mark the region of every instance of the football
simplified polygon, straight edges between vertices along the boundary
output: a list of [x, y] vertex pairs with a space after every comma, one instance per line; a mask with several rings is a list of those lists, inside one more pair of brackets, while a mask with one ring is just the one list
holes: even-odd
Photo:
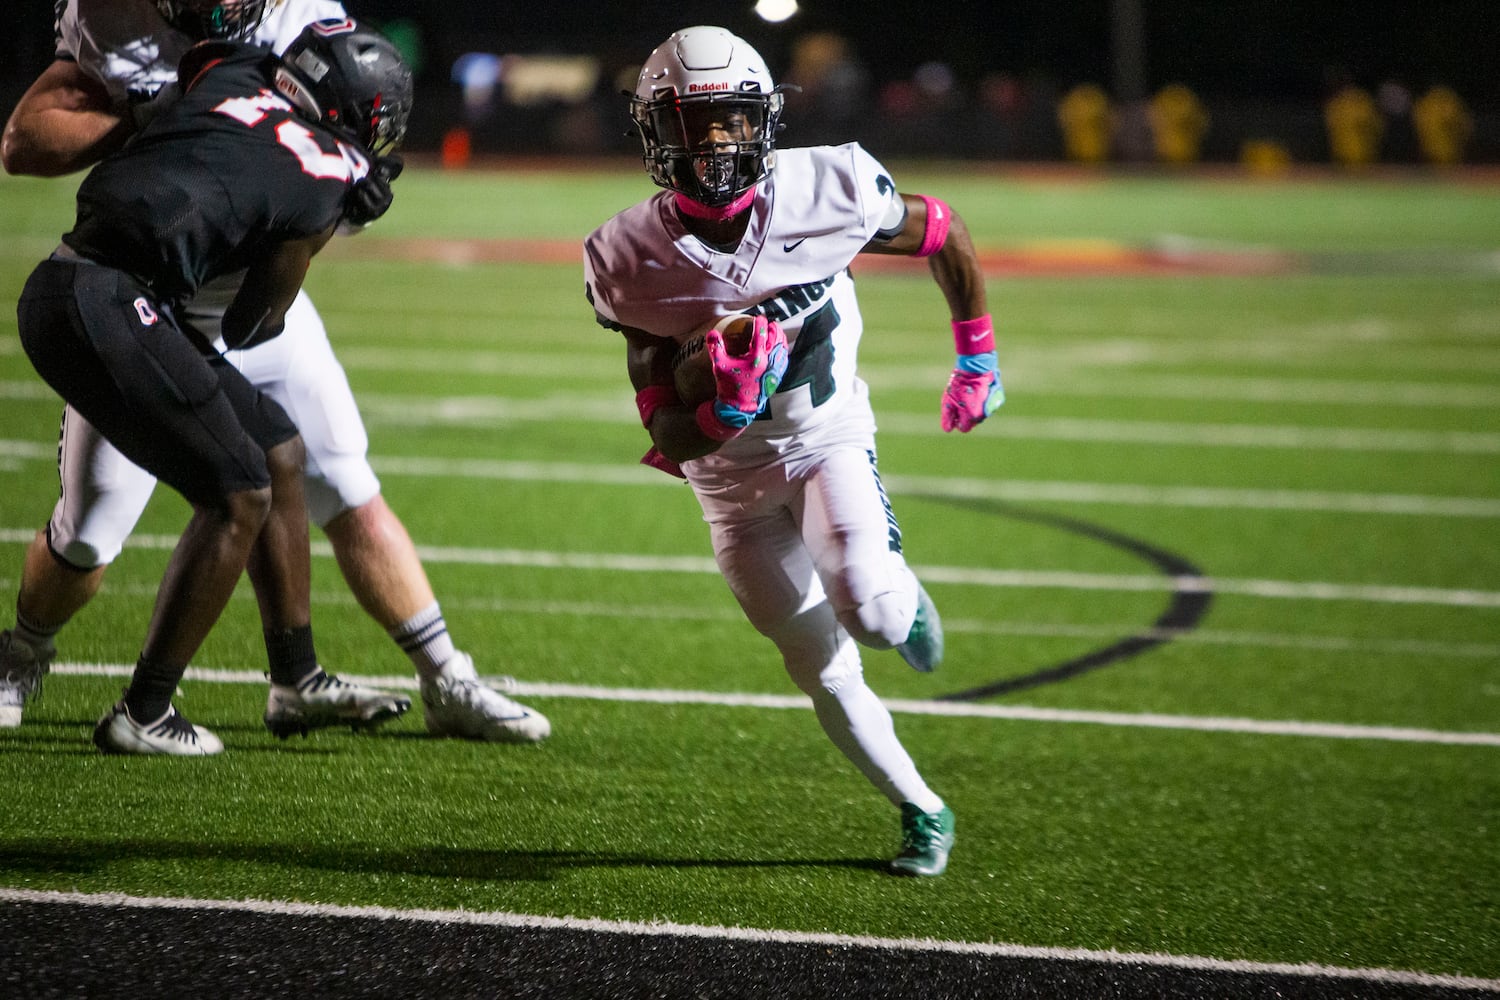
[[[704, 334], [699, 334], [684, 342], [679, 348], [672, 362], [676, 391], [684, 405], [696, 406], [715, 397], [717, 390], [709, 354], [705, 348]], [[737, 313], [719, 320], [714, 326], [722, 333], [727, 352], [733, 356], [742, 356], [749, 351], [755, 316]]]

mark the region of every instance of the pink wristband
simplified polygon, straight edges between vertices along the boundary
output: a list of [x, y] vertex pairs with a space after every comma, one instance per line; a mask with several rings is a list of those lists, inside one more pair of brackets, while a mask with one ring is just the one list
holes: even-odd
[[709, 438], [722, 443], [737, 437], [743, 432], [744, 428], [730, 426], [719, 419], [714, 409], [714, 400], [707, 400], [699, 405], [695, 412], [696, 423], [701, 431]]
[[663, 384], [653, 384], [641, 389], [636, 396], [636, 403], [643, 426], [649, 430], [654, 414], [660, 407], [668, 405], [680, 405], [680, 400], [675, 387]]
[[653, 446], [640, 458], [640, 464], [653, 468], [679, 478], [686, 478], [679, 464], [664, 455], [657, 447]]
[[996, 349], [991, 316], [986, 314], [973, 319], [952, 321], [952, 326], [956, 351], [960, 355], [969, 355], [987, 353]]
[[929, 256], [941, 250], [946, 242], [951, 221], [951, 210], [945, 202], [939, 199], [924, 195], [917, 195], [925, 204], [927, 212], [923, 241], [914, 255], [919, 258]]

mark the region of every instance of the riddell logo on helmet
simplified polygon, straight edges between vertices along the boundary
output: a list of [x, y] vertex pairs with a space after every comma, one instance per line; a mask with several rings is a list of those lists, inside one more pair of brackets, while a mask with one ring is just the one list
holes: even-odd
[[727, 91], [732, 89], [732, 84], [726, 81], [713, 83], [699, 84], [695, 83], [688, 86], [688, 93], [694, 93]]

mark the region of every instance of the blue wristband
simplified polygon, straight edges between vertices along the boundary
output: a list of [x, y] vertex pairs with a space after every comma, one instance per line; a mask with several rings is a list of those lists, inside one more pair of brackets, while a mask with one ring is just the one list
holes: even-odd
[[989, 372], [998, 372], [998, 355], [996, 351], [992, 351], [979, 354], [957, 356], [956, 370], [972, 374], [983, 374]]

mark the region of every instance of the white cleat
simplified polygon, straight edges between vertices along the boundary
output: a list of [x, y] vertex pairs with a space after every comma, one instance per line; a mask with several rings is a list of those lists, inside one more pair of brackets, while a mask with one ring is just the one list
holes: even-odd
[[372, 729], [382, 723], [399, 717], [411, 707], [411, 700], [406, 697], [347, 682], [320, 669], [295, 686], [271, 684], [264, 721], [267, 728], [283, 740], [295, 732], [305, 736], [312, 730], [337, 725], [349, 725], [353, 730]]
[[422, 679], [421, 690], [425, 720], [429, 733], [435, 736], [513, 743], [538, 742], [547, 738], [551, 731], [550, 723], [544, 715], [507, 697], [482, 683], [479, 679], [471, 657], [467, 653], [457, 652], [441, 669], [436, 676]]
[[54, 652], [50, 647], [44, 651], [35, 649], [8, 630], [0, 631], [0, 728], [13, 728], [21, 725], [24, 703], [40, 689], [43, 676], [47, 671]]
[[114, 705], [98, 722], [93, 735], [94, 744], [106, 754], [154, 754], [188, 756], [201, 756], [217, 754], [223, 750], [223, 743], [211, 731], [193, 724], [172, 707], [161, 718], [146, 726], [133, 720], [123, 700]]

